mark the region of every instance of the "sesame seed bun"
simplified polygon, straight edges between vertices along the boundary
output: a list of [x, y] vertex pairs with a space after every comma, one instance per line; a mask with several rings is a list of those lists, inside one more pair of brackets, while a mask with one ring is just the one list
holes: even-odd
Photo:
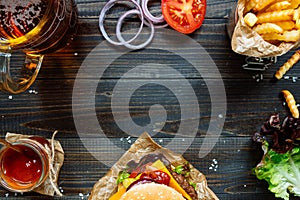
[[143, 184], [134, 186], [130, 189], [124, 194], [122, 196], [120, 200], [185, 200], [185, 198], [178, 192], [174, 189], [168, 186], [162, 184], [150, 183], [147, 183]]

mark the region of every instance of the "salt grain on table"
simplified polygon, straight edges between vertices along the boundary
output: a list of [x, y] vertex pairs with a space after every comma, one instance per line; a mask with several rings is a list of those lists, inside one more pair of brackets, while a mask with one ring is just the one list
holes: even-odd
[[215, 158], [211, 161], [213, 162], [210, 164], [209, 170], [212, 170], [216, 172], [218, 168], [218, 162]]

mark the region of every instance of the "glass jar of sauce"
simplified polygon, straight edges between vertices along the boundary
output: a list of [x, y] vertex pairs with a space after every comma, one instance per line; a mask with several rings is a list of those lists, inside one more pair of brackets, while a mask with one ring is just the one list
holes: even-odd
[[48, 176], [50, 168], [50, 163], [49, 156], [46, 149], [44, 145], [49, 142], [47, 140], [41, 137], [33, 137], [26, 139], [20, 139], [13, 143], [12, 142], [13, 148], [9, 147], [3, 147], [0, 152], [0, 182], [3, 187], [11, 191], [16, 192], [26, 192], [30, 191], [39, 186], [45, 181]]

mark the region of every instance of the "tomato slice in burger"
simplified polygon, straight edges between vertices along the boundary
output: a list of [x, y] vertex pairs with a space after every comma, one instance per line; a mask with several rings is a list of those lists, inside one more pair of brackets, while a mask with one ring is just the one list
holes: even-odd
[[142, 173], [140, 179], [151, 179], [155, 182], [160, 184], [169, 185], [170, 181], [170, 176], [166, 173], [162, 171], [158, 170], [154, 171], [150, 171]]
[[205, 15], [206, 11], [206, 0], [162, 0], [162, 13], [167, 23], [174, 29], [182, 33], [187, 34], [194, 32], [197, 29], [201, 26], [204, 20]]

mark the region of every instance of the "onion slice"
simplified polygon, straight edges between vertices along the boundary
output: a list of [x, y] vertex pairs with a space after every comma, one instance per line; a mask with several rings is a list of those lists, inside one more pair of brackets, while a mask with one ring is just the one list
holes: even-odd
[[[168, 26], [168, 25], [165, 21], [163, 15], [162, 15], [158, 17], [153, 16], [150, 12], [148, 8], [148, 4], [149, 0], [140, 0], [142, 1], [141, 4], [142, 9], [145, 16], [145, 18], [146, 18], [154, 24], [155, 24], [155, 28], [163, 28]], [[150, 25], [146, 22], [144, 23], [148, 26]]]
[[143, 11], [146, 18], [155, 24], [158, 23], [163, 23], [165, 21], [163, 15], [162, 15], [158, 17], [153, 16], [150, 12], [148, 8], [148, 1], [150, 0], [141, 0], [141, 6]]
[[[127, 3], [123, 0], [109, 0], [104, 6], [101, 11], [99, 17], [99, 27], [102, 34], [105, 39], [110, 43], [114, 45], [127, 47], [127, 48], [135, 50], [145, 48], [152, 40], [154, 36], [154, 32], [155, 28], [160, 28], [168, 26], [164, 19], [163, 15], [156, 17], [151, 14], [148, 8], [148, 0], [127, 0]], [[128, 3], [132, 3], [135, 8], [128, 11], [122, 14], [118, 20], [116, 28], [116, 32], [117, 42], [111, 39], [106, 31], [104, 26], [104, 22], [106, 14], [116, 3], [124, 4], [128, 6]], [[138, 15], [141, 21], [140, 25], [136, 34], [132, 38], [125, 40], [121, 32], [122, 25], [126, 17], [134, 14]], [[140, 44], [132, 44], [133, 41], [136, 40], [143, 30], [144, 24], [149, 27], [150, 27], [151, 31], [148, 39], [144, 42]]]
[[[134, 37], [127, 41], [123, 42], [118, 41], [118, 42], [111, 39], [108, 35], [104, 27], [104, 22], [106, 13], [110, 10], [113, 5], [118, 2], [125, 3], [121, 1], [123, 0], [111, 0], [107, 2], [102, 9], [99, 16], [99, 27], [102, 34], [105, 39], [111, 44], [119, 46], [124, 45], [124, 43], [129, 43], [135, 40], [141, 32], [143, 28], [144, 23], [144, 17], [143, 15], [139, 15], [141, 20], [141, 23], [139, 28], [138, 31]], [[137, 10], [141, 13], [142, 13], [142, 10], [139, 4], [139, 3], [134, 0], [128, 0], [133, 3]]]
[[[125, 18], [129, 15], [133, 14], [137, 14], [141, 16], [142, 16], [142, 12], [136, 9], [132, 9], [134, 10], [130, 10], [125, 13], [119, 18], [116, 29], [116, 35], [119, 41], [126, 47], [130, 49], [137, 50], [137, 49], [141, 49], [145, 47], [152, 41], [154, 34], [154, 27], [153, 23], [146, 19], [148, 22], [150, 26], [151, 32], [149, 38], [143, 43], [136, 45], [130, 44], [131, 41], [126, 41], [123, 37], [121, 31], [122, 24]], [[143, 22], [144, 21], [140, 22], [143, 23]], [[137, 35], [138, 34], [134, 35], [137, 36]]]

